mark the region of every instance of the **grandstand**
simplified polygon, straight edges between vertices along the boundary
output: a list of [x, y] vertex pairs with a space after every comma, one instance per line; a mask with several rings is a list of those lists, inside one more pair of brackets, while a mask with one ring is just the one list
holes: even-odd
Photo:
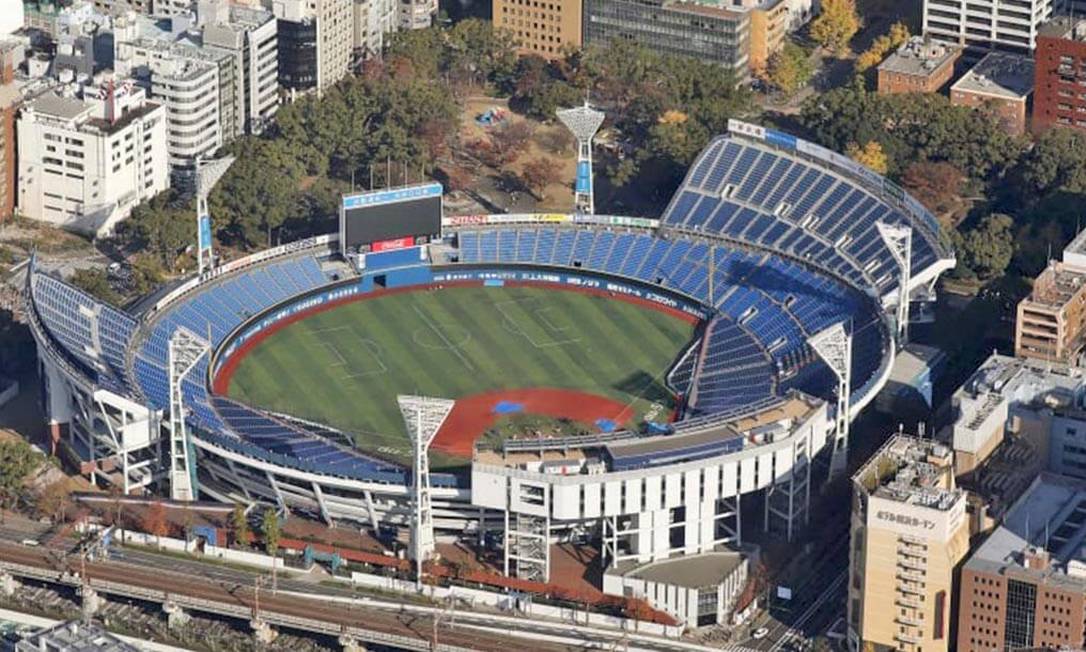
[[[741, 542], [739, 496], [763, 491], [771, 519], [788, 534], [804, 515], [811, 465], [835, 429], [837, 377], [807, 343], [813, 335], [842, 322], [851, 338], [850, 401], [853, 415], [871, 401], [888, 377], [895, 349], [892, 305], [914, 293], [924, 294], [954, 261], [933, 217], [891, 183], [839, 156], [780, 133], [738, 125], [701, 152], [660, 220], [590, 215], [493, 215], [445, 219], [443, 244], [362, 255], [352, 271], [342, 263], [336, 234], [266, 250], [186, 281], [139, 315], [112, 308], [30, 264], [27, 287], [33, 333], [38, 343], [53, 441], [69, 446], [92, 481], [134, 492], [161, 487], [168, 475], [157, 449], [169, 438], [169, 339], [180, 327], [206, 338], [209, 349], [181, 384], [201, 495], [219, 500], [265, 500], [329, 520], [348, 519], [372, 526], [409, 527], [410, 472], [327, 427], [260, 410], [224, 396], [216, 381], [221, 371], [255, 337], [316, 307], [331, 306], [381, 289], [435, 287], [454, 281], [480, 284], [506, 280], [562, 287], [590, 287], [667, 306], [700, 319], [698, 334], [674, 361], [666, 380], [686, 408], [668, 432], [618, 432], [569, 440], [510, 441], [499, 451], [478, 451], [469, 474], [432, 474], [435, 526], [444, 537], [500, 530], [510, 575], [546, 580], [550, 559], [522, 542], [542, 531], [558, 539], [587, 532], [600, 539], [607, 562], [655, 560]], [[904, 289], [892, 253], [878, 231], [878, 224], [907, 225], [912, 231], [912, 272]], [[551, 473], [541, 460], [562, 465], [562, 474]]]

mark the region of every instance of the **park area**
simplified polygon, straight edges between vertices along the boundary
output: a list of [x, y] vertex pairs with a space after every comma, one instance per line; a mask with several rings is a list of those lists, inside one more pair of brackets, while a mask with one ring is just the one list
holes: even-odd
[[312, 315], [277, 330], [270, 329], [236, 361], [230, 360], [215, 383], [232, 397], [248, 404], [322, 423], [352, 434], [362, 451], [397, 462], [409, 461], [408, 439], [395, 397], [403, 393], [458, 399], [456, 407], [432, 445], [436, 467], [460, 466], [470, 457], [474, 440], [495, 427], [512, 437], [504, 426], [515, 415], [538, 415], [554, 419], [554, 428], [543, 421], [529, 436], [561, 436], [563, 424], [578, 424], [576, 431], [606, 431], [650, 421], [668, 421], [675, 403], [663, 377], [694, 333], [693, 318], [679, 313], [602, 294], [528, 286], [485, 287], [473, 285], [377, 294]]

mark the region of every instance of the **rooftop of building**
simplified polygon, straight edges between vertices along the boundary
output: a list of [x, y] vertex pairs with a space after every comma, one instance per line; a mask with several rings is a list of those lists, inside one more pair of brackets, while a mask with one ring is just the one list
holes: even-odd
[[746, 554], [735, 550], [723, 551], [684, 556], [637, 566], [631, 563], [621, 564], [613, 570], [619, 574], [652, 582], [677, 586], [690, 589], [714, 587], [722, 583], [742, 564]]
[[961, 53], [961, 47], [941, 42], [927, 40], [919, 36], [914, 36], [883, 61], [877, 68], [882, 71], [918, 76], [930, 76], [948, 64], [952, 64]]
[[62, 623], [39, 632], [29, 637], [28, 640], [33, 643], [46, 643], [45, 649], [55, 649], [67, 652], [138, 652], [139, 648], [127, 643], [94, 623], [85, 623], [81, 621], [71, 621]]
[[55, 93], [45, 93], [30, 102], [27, 107], [37, 113], [65, 120], [74, 120], [88, 113], [92, 109], [83, 101], [73, 97], [62, 96]]
[[1017, 574], [1043, 578], [1057, 584], [1064, 583], [1081, 591], [1086, 585], [1086, 481], [1071, 478], [1043, 471], [1009, 510], [1003, 521], [975, 551], [966, 563], [966, 569], [998, 573], [1011, 577]]
[[739, 9], [705, 3], [679, 0], [677, 1], [666, 1], [662, 3], [667, 8], [691, 14], [730, 20], [738, 20], [747, 16], [747, 12]]
[[1038, 37], [1044, 37], [1057, 38], [1078, 41], [1086, 41], [1086, 18], [1067, 16], [1056, 16], [1042, 24], [1038, 30]]
[[952, 87], [953, 91], [976, 93], [1008, 100], [1025, 100], [1032, 92], [1034, 84], [1034, 63], [1032, 59], [1024, 56], [1005, 53], [993, 52], [983, 57], [974, 67], [963, 75]]
[[937, 441], [898, 434], [889, 439], [861, 468], [853, 477], [854, 484], [871, 496], [906, 504], [944, 511], [948, 510], [964, 498], [964, 492], [953, 487], [952, 473], [953, 453], [949, 447]]
[[1032, 305], [1054, 309], [1061, 309], [1086, 286], [1086, 269], [1079, 268], [1057, 261], [1050, 261], [1049, 265], [1036, 278], [1030, 293], [1023, 302]]

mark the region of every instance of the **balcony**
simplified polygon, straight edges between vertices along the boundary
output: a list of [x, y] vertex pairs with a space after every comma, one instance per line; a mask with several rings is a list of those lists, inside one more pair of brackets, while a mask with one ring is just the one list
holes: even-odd
[[900, 568], [897, 571], [896, 576], [900, 579], [921, 583], [925, 581], [925, 577], [924, 574]]
[[895, 604], [899, 606], [919, 609], [922, 608], [922, 603], [917, 599], [904, 595], [895, 598]]
[[921, 561], [916, 560], [923, 558], [919, 555], [906, 556], [902, 555], [897, 560], [898, 565], [906, 569], [922, 571], [926, 570], [926, 564]]
[[902, 615], [897, 615], [894, 620], [896, 623], [908, 626], [915, 627], [920, 627], [920, 621], [916, 618], [910, 616]]
[[918, 584], [907, 582], [898, 582], [896, 585], [896, 591], [900, 594], [907, 594], [922, 595], [924, 592], [923, 588]]
[[894, 640], [900, 641], [912, 645], [916, 645], [921, 641], [920, 637], [902, 633], [896, 633], [894, 636]]

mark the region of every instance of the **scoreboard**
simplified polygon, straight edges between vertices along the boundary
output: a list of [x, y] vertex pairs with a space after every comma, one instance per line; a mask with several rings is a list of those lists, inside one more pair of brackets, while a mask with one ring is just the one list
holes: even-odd
[[344, 254], [362, 251], [379, 251], [412, 246], [440, 237], [443, 189], [440, 183], [429, 183], [400, 188], [349, 194], [342, 196], [340, 210], [340, 245]]

